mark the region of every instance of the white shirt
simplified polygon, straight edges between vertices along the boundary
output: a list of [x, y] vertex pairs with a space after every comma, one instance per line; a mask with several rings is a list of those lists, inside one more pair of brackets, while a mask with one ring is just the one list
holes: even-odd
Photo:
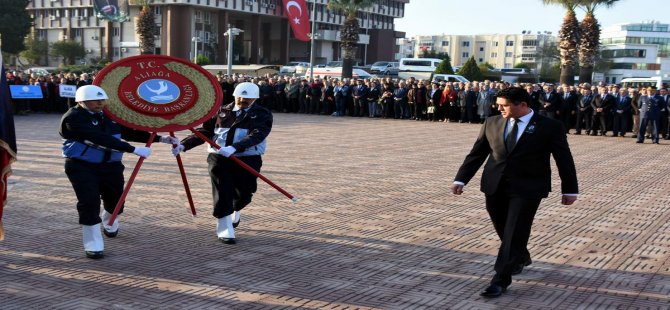
[[[518, 129], [517, 134], [516, 141], [519, 141], [520, 138], [528, 124], [530, 120], [534, 114], [534, 110], [530, 110], [531, 112], [519, 118], [518, 117], [519, 122], [517, 125]], [[514, 120], [515, 119], [511, 118], [507, 121], [507, 126], [505, 130], [504, 137], [508, 136], [507, 135], [512, 129], [514, 125]]]

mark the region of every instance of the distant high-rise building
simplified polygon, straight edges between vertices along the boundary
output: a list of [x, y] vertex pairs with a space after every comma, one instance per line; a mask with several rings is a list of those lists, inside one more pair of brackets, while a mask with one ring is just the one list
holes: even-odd
[[[155, 12], [157, 27], [156, 54], [192, 59], [195, 54], [207, 56], [213, 63], [226, 64], [227, 41], [224, 35], [229, 25], [245, 31], [236, 37], [233, 46], [236, 61], [240, 63], [267, 64], [283, 64], [289, 61], [309, 61], [310, 43], [294, 39], [281, 0], [149, 0], [149, 4]], [[111, 22], [98, 18], [93, 8], [93, 0], [32, 0], [27, 8], [34, 18], [35, 36], [51, 43], [66, 39], [73, 39], [82, 43], [88, 53], [84, 60], [89, 62], [92, 58], [114, 60], [139, 54], [139, 40], [135, 30], [135, 23], [140, 7], [131, 3], [129, 13], [130, 20], [126, 22]], [[358, 13], [361, 29], [359, 43], [359, 63], [369, 63], [378, 60], [392, 60], [397, 52], [396, 39], [404, 37], [404, 33], [394, 31], [394, 19], [404, 17], [404, 7], [410, 0], [386, 0], [375, 3], [372, 7]], [[327, 0], [308, 0], [310, 19], [313, 6], [316, 10], [316, 53], [315, 60], [316, 64], [341, 59], [341, 51], [338, 32], [346, 17], [341, 14], [327, 10]], [[49, 57], [46, 65], [57, 65], [61, 59]]]
[[648, 22], [617, 24], [603, 29], [601, 35], [602, 52], [603, 58], [612, 62], [611, 68], [604, 73], [605, 82], [613, 84], [618, 83], [624, 78], [633, 77], [645, 77], [660, 76], [666, 79], [670, 79], [670, 24], [655, 21]]
[[557, 38], [549, 32], [538, 32], [534, 34], [530, 31], [524, 31], [520, 34], [493, 34], [471, 35], [448, 35], [418, 36], [412, 37], [414, 57], [419, 57], [426, 51], [433, 51], [437, 53], [448, 53], [453, 67], [461, 67], [471, 56], [479, 63], [487, 62], [497, 69], [511, 68], [520, 63], [524, 63], [539, 73], [542, 67], [556, 61], [555, 59], [548, 57], [541, 53], [543, 49], [555, 48]]

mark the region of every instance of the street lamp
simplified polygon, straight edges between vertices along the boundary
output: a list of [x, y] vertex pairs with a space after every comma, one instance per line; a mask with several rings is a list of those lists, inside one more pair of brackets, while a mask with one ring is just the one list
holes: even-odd
[[192, 37], [192, 41], [194, 45], [193, 44], [194, 56], [193, 61], [196, 65], [197, 63], [197, 58], [198, 54], [197, 49], [197, 43], [200, 42], [200, 39], [201, 38], [193, 36], [195, 37]]
[[233, 42], [234, 36], [241, 34], [244, 31], [240, 29], [236, 28], [232, 28], [230, 24], [228, 24], [228, 29], [224, 34], [224, 36], [228, 36], [228, 50], [227, 61], [228, 67], [227, 72], [228, 76], [232, 77], [233, 51]]
[[[320, 37], [320, 33], [308, 33], [308, 37], [309, 36], [311, 40], [310, 53], [310, 78], [314, 79], [313, 78], [313, 74], [315, 58], [315, 40]], [[311, 31], [314, 31], [313, 27]]]
[[313, 79], [314, 73], [313, 75], [314, 68], [315, 40], [318, 35], [315, 31], [316, 31], [315, 26], [316, 28], [316, 2], [313, 2], [312, 7], [312, 11], [311, 18], [312, 22], [311, 29], [312, 32], [308, 34], [310, 38], [310, 45], [311, 43], [310, 50], [310, 79]]

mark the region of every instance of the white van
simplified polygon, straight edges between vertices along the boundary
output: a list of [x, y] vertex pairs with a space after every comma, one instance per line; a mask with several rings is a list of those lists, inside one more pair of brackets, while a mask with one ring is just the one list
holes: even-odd
[[[317, 78], [317, 77], [322, 79], [326, 77], [329, 77], [341, 79], [342, 77], [342, 67], [327, 67], [325, 68], [314, 68], [314, 77]], [[360, 69], [352, 69], [352, 77], [358, 79], [363, 79], [372, 77], [373, 76], [364, 70]], [[307, 69], [304, 76], [305, 78], [309, 78], [311, 73], [310, 69]]]
[[468, 83], [469, 81], [468, 79], [460, 75], [452, 74], [434, 74], [432, 78], [432, 81], [436, 81], [457, 82]]
[[654, 86], [658, 89], [662, 88], [664, 84], [667, 86], [670, 84], [670, 80], [664, 80], [659, 75], [655, 77], [639, 78], [625, 78], [621, 80], [622, 88], [632, 88], [645, 87]]
[[427, 58], [402, 58], [399, 63], [399, 72], [434, 72], [437, 67], [442, 61], [441, 59]]

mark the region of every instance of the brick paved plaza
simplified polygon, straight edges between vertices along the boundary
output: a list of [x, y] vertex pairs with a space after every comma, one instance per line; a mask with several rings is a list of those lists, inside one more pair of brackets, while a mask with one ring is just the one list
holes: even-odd
[[[153, 157], [146, 161], [128, 198], [117, 239], [106, 239], [105, 258], [97, 261], [84, 258], [73, 192], [64, 174], [57, 129], [60, 115], [39, 115], [16, 117], [19, 157], [9, 184], [9, 203], [5, 210], [6, 241], [0, 242], [0, 309], [670, 309], [670, 143], [636, 145], [631, 138], [569, 136], [579, 175], [581, 192], [577, 205], [561, 206], [559, 193], [555, 192], [541, 204], [529, 245], [534, 263], [515, 279], [507, 294], [491, 301], [478, 296], [490, 279], [498, 241], [485, 210], [478, 174], [461, 197], [452, 196], [447, 189], [478, 131], [478, 125], [276, 114], [262, 173], [302, 200], [295, 204], [262, 181], [252, 204], [243, 213], [236, 246], [224, 245], [216, 241], [214, 219], [210, 216], [211, 192], [203, 146], [183, 155], [199, 217], [191, 218], [176, 164], [166, 144], [155, 145]], [[126, 154], [127, 178], [138, 157]], [[553, 189], [560, 189], [556, 172]]]

